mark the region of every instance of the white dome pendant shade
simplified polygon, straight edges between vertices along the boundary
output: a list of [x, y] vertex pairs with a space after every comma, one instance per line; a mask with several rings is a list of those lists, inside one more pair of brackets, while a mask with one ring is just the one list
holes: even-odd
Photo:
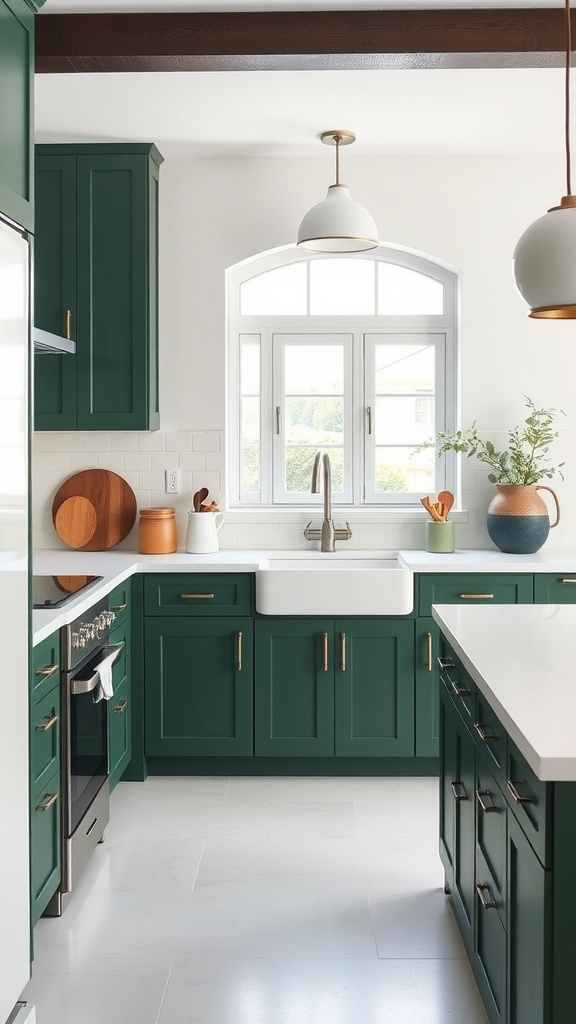
[[349, 189], [339, 181], [339, 146], [350, 144], [355, 141], [355, 135], [351, 132], [338, 130], [323, 132], [320, 137], [322, 143], [336, 146], [336, 182], [329, 187], [326, 198], [310, 209], [301, 222], [297, 239], [297, 245], [304, 250], [323, 253], [345, 253], [366, 251], [379, 245], [378, 230], [374, 220], [368, 211], [350, 197]]
[[570, 154], [570, 90], [571, 24], [570, 0], [565, 0], [566, 23], [565, 104], [565, 138], [567, 195], [562, 197], [560, 206], [554, 207], [528, 227], [518, 241], [513, 255], [512, 270], [517, 288], [529, 307], [529, 317], [543, 319], [576, 319], [576, 196], [571, 195]]

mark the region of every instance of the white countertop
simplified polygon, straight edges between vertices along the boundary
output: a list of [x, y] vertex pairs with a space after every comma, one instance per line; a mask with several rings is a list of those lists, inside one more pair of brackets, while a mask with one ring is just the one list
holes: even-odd
[[549, 572], [576, 573], [576, 549], [542, 549], [534, 554], [526, 555], [505, 554], [495, 549], [485, 550], [459, 550], [446, 554], [435, 554], [419, 550], [402, 550], [398, 553], [414, 573], [447, 572], [527, 573], [544, 573]]
[[433, 617], [513, 740], [536, 774], [542, 781], [576, 781], [576, 605], [515, 605], [483, 606], [435, 605], [432, 610]]

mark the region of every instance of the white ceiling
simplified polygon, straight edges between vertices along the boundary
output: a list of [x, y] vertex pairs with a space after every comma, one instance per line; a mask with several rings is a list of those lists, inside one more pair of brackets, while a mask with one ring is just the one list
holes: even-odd
[[[360, 155], [428, 152], [433, 153], [522, 153], [563, 152], [563, 71], [559, 68], [534, 69], [486, 69], [230, 72], [36, 75], [36, 141], [155, 141], [165, 157], [186, 156], [315, 155], [327, 158], [326, 149], [317, 142], [320, 131], [344, 127], [357, 133], [357, 143], [343, 155], [346, 161]], [[349, 0], [282, 0], [281, 4], [268, 0], [193, 3], [183, 0], [47, 0], [44, 12], [96, 11], [289, 9], [415, 7], [430, 6], [429, 0], [366, 0], [352, 5]], [[478, 0], [442, 0], [438, 7], [562, 7], [562, 0]]]

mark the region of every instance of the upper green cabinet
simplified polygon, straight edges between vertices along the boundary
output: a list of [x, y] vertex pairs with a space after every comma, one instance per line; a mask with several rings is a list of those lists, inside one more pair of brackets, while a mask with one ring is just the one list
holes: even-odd
[[32, 111], [34, 47], [34, 15], [30, 6], [23, 0], [0, 0], [0, 212], [29, 230], [34, 231], [33, 207], [32, 156]]
[[76, 355], [39, 354], [35, 358], [35, 429], [40, 430], [141, 430], [159, 428], [158, 393], [157, 310], [158, 185], [159, 166], [163, 158], [152, 144], [44, 145], [36, 147], [35, 327], [74, 339], [76, 343]]

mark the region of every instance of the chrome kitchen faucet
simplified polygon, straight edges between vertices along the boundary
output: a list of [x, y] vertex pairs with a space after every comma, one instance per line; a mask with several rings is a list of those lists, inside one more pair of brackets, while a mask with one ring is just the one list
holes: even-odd
[[312, 472], [311, 487], [311, 493], [320, 493], [320, 465], [322, 464], [324, 515], [321, 530], [311, 528], [310, 521], [304, 531], [304, 535], [307, 540], [321, 540], [321, 552], [335, 552], [335, 540], [347, 540], [353, 535], [348, 522], [345, 528], [335, 528], [332, 518], [332, 485], [331, 464], [327, 449], [318, 449], [315, 454]]

